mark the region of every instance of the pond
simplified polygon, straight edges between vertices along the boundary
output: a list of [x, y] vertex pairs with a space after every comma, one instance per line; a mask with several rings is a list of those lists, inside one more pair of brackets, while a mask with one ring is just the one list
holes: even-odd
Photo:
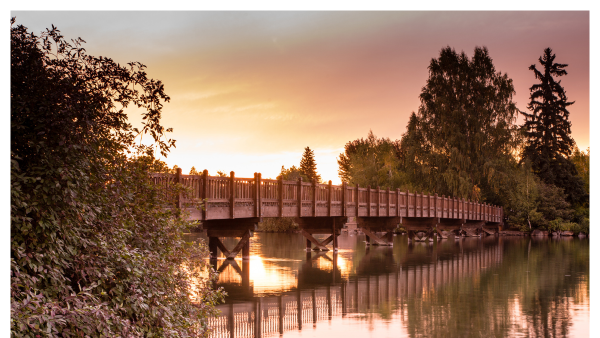
[[[215, 264], [220, 271], [219, 283], [228, 293], [225, 303], [218, 306], [222, 316], [210, 320], [214, 337], [426, 337], [589, 337], [589, 240], [574, 237], [560, 239], [498, 236], [475, 238], [446, 239], [427, 243], [417, 242], [409, 244], [406, 236], [395, 236], [393, 247], [367, 246], [364, 235], [351, 232], [339, 235], [339, 252], [305, 252], [306, 241], [301, 234], [255, 233], [250, 246], [251, 260], [228, 261], [220, 257]], [[235, 247], [236, 239], [223, 239], [227, 247]]]

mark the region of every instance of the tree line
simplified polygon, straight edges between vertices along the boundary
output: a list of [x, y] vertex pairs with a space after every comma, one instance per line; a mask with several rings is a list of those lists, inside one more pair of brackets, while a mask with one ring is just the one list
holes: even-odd
[[[431, 60], [429, 67], [429, 77], [421, 92], [419, 110], [411, 114], [405, 132], [399, 141], [376, 137], [371, 131], [366, 137], [348, 142], [338, 160], [340, 178], [348, 184], [435, 193], [503, 206], [509, 225], [523, 229], [573, 230], [587, 232], [589, 228], [589, 147], [585, 153], [578, 149], [571, 135], [568, 106], [572, 105], [557, 78], [566, 75], [567, 64], [556, 63], [552, 50], [547, 47], [539, 59], [540, 69], [534, 64], [529, 67], [538, 82], [530, 87], [529, 113], [518, 110], [512, 98], [515, 92], [512, 79], [496, 70], [486, 47], [476, 47], [472, 58], [447, 46], [441, 50], [439, 57]], [[518, 114], [525, 116], [525, 124], [515, 124]]]

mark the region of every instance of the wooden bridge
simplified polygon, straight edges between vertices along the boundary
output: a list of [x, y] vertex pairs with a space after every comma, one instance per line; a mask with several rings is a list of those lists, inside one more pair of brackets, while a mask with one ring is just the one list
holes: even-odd
[[[217, 257], [217, 248], [228, 258], [232, 259], [241, 251], [244, 258], [249, 258], [249, 240], [259, 221], [268, 217], [294, 217], [307, 241], [307, 250], [311, 249], [327, 251], [330, 242], [337, 251], [337, 238], [348, 217], [355, 217], [358, 226], [367, 237], [367, 242], [378, 245], [391, 245], [393, 231], [400, 223], [408, 232], [409, 240], [428, 240], [435, 236], [446, 237], [449, 231], [469, 236], [495, 233], [503, 223], [503, 208], [457, 198], [404, 191], [355, 186], [324, 184], [315, 182], [291, 181], [262, 179], [260, 173], [255, 173], [253, 178], [236, 178], [233, 170], [228, 177], [210, 177], [205, 169], [202, 175], [183, 175], [179, 167], [175, 174], [153, 174], [154, 184], [166, 187], [165, 193], [169, 194], [169, 186], [176, 182], [188, 188], [188, 192], [169, 197], [174, 201], [174, 207], [182, 211], [191, 220], [200, 220], [209, 238], [209, 248], [212, 257]], [[240, 241], [232, 251], [224, 246], [218, 237], [241, 237]], [[313, 234], [330, 234], [324, 241], [318, 241]], [[205, 207], [199, 208], [200, 202]]]

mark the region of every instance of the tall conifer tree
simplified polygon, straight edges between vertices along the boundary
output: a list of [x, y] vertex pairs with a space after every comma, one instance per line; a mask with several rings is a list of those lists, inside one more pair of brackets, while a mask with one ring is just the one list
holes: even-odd
[[314, 151], [307, 147], [306, 147], [300, 162], [300, 170], [302, 174], [310, 179], [310, 180], [315, 179], [320, 182], [321, 176], [317, 172], [316, 166], [316, 162], [314, 158]]
[[568, 119], [569, 115], [568, 107], [575, 102], [569, 102], [560, 80], [556, 81], [555, 77], [567, 75], [565, 68], [569, 65], [554, 62], [556, 56], [552, 52], [552, 48], [546, 48], [543, 55], [538, 59], [543, 68], [540, 72], [534, 64], [528, 68], [533, 71], [536, 78], [540, 82], [533, 85], [530, 89], [530, 100], [528, 107], [531, 113], [523, 113], [526, 117], [525, 125], [526, 129], [527, 143], [522, 157], [531, 160], [534, 171], [546, 184], [552, 184], [564, 189], [570, 202], [579, 203], [585, 200], [585, 192], [583, 188], [583, 182], [577, 176], [577, 171], [575, 166], [568, 158], [575, 143], [571, 136], [571, 124]]

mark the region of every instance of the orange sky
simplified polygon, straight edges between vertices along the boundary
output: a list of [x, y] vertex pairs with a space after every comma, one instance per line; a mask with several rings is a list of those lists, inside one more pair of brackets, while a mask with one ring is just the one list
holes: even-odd
[[216, 175], [216, 170], [235, 171], [237, 177], [252, 177], [254, 172], [262, 172], [264, 178], [275, 178], [282, 166], [298, 165], [304, 148], [308, 146], [315, 151], [318, 171], [324, 179], [339, 183], [336, 158], [347, 142], [367, 135], [370, 129], [378, 136], [399, 139], [405, 131], [410, 113], [418, 109], [420, 92], [428, 76], [427, 66], [443, 47], [450, 46], [471, 56], [475, 46], [487, 46], [496, 68], [513, 79], [516, 92], [514, 99], [519, 109], [526, 110], [530, 86], [536, 81], [528, 67], [541, 56], [544, 48], [551, 47], [557, 56], [556, 62], [569, 64], [567, 76], [561, 78], [569, 99], [576, 102], [570, 107], [573, 137], [581, 149], [589, 147], [589, 12], [238, 12], [12, 12], [19, 23], [37, 33], [53, 24], [69, 39], [81, 36], [88, 43], [84, 46], [90, 55], [111, 57], [121, 63], [139, 61], [147, 65], [149, 76], [163, 81], [172, 100], [164, 107], [163, 124], [175, 130], [169, 137], [177, 139], [177, 146], [165, 161], [171, 165], [177, 164], [187, 173], [192, 166]]

